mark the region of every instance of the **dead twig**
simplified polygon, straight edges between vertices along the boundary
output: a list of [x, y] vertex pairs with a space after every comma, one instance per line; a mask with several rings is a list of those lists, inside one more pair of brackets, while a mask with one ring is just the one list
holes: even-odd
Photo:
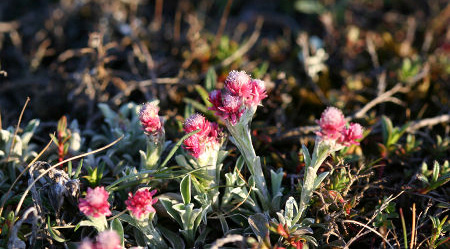
[[228, 243], [239, 242], [244, 242], [244, 238], [245, 239], [242, 235], [232, 234], [230, 234], [225, 237], [217, 240], [214, 242], [210, 248], [213, 249], [218, 249], [222, 246]]
[[410, 126], [407, 128], [407, 132], [412, 133], [419, 129], [424, 127], [437, 125], [441, 123], [446, 123], [450, 122], [450, 114], [444, 114], [442, 115], [430, 118], [420, 120], [412, 122]]
[[261, 17], [258, 17], [256, 21], [255, 28], [254, 32], [252, 34], [247, 42], [243, 45], [234, 53], [225, 59], [218, 65], [215, 66], [215, 69], [225, 67], [229, 65], [236, 60], [241, 57], [250, 50], [259, 38], [261, 29], [265, 20]]
[[220, 22], [219, 27], [216, 34], [215, 39], [212, 45], [212, 49], [215, 50], [217, 46], [218, 45], [225, 28], [233, 0], [228, 0], [222, 15], [221, 18]]

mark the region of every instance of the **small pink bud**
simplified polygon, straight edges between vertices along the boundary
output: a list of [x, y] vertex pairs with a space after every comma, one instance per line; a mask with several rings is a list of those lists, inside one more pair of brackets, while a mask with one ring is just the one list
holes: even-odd
[[150, 102], [141, 106], [141, 108], [139, 112], [139, 118], [142, 126], [145, 132], [149, 134], [153, 134], [161, 130], [161, 126], [162, 126], [160, 118], [158, 115], [159, 109], [156, 105]]
[[109, 210], [110, 206], [108, 201], [109, 193], [102, 187], [97, 187], [94, 189], [88, 188], [86, 197], [79, 200], [79, 208], [81, 212], [88, 216], [94, 217], [96, 218], [102, 216], [107, 216], [111, 215], [111, 211]]
[[141, 219], [143, 215], [144, 216], [147, 215], [152, 212], [156, 212], [157, 211], [153, 208], [153, 204], [155, 204], [158, 200], [157, 198], [153, 198], [153, 195], [156, 194], [156, 190], [151, 191], [151, 192], [147, 189], [141, 189], [136, 192], [134, 196], [130, 191], [129, 196], [125, 203], [127, 205], [127, 209], [131, 211], [131, 212], [136, 218]]
[[222, 95], [221, 91], [217, 90], [213, 90], [209, 95], [209, 101], [212, 103], [213, 107], [209, 109], [214, 110], [218, 110], [217, 108], [221, 106], [222, 106]]
[[255, 106], [260, 105], [262, 100], [267, 97], [265, 85], [263, 80], [255, 79], [251, 81], [251, 96], [248, 101], [248, 104], [251, 105]]
[[245, 71], [238, 71], [232, 70], [228, 75], [225, 81], [225, 85], [226, 89], [232, 93], [234, 95], [244, 98], [249, 98], [251, 94], [251, 78], [247, 75]]
[[320, 120], [317, 122], [322, 130], [316, 134], [324, 138], [331, 139], [333, 140], [338, 139], [341, 135], [342, 130], [344, 129], [345, 123], [345, 119], [343, 113], [338, 108], [332, 107], [328, 107], [322, 114]]
[[341, 141], [340, 141], [342, 144], [346, 146], [350, 146], [352, 144], [358, 144], [360, 143], [355, 140], [362, 138], [363, 136], [363, 129], [361, 125], [357, 123], [351, 123], [349, 127], [344, 129], [342, 133]]

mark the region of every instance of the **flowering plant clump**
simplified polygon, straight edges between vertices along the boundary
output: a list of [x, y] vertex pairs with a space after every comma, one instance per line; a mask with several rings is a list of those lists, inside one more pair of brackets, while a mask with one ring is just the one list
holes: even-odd
[[79, 244], [78, 249], [123, 249], [120, 237], [119, 236], [114, 230], [107, 230], [102, 232], [97, 235], [95, 243], [93, 242], [89, 239], [84, 239], [80, 245]]
[[147, 148], [146, 153], [141, 152], [141, 163], [145, 169], [153, 169], [158, 163], [161, 155], [164, 149], [165, 139], [165, 134], [163, 118], [158, 116], [159, 108], [157, 104], [159, 101], [155, 100], [142, 105], [139, 111], [139, 119], [142, 127], [144, 131], [148, 138], [147, 143]]
[[127, 207], [127, 208], [137, 219], [141, 219], [145, 216], [152, 212], [156, 212], [153, 206], [158, 200], [157, 198], [152, 197], [156, 194], [157, 190], [148, 191], [150, 190], [148, 189], [142, 189], [137, 191], [134, 195], [130, 192], [128, 196], [129, 196], [125, 203]]
[[323, 179], [327, 176], [329, 172], [324, 172], [321, 176], [317, 177], [317, 171], [324, 161], [330, 154], [353, 144], [359, 144], [357, 140], [363, 138], [363, 129], [361, 125], [357, 123], [352, 123], [348, 126], [346, 126], [346, 121], [342, 111], [334, 107], [327, 107], [321, 115], [321, 119], [317, 121], [321, 129], [316, 133], [317, 135], [315, 146], [312, 156], [310, 157], [306, 147], [303, 147], [303, 153], [306, 158], [305, 161], [308, 162], [305, 169], [305, 175], [303, 180], [301, 196], [299, 206], [300, 210], [294, 220], [294, 224], [301, 218], [309, 203], [313, 192]]
[[228, 130], [232, 136], [230, 139], [239, 149], [243, 156], [256, 184], [257, 192], [264, 207], [268, 210], [271, 203], [269, 194], [262, 169], [260, 159], [255, 152], [252, 143], [250, 130], [249, 126], [258, 106], [261, 105], [261, 101], [267, 97], [264, 81], [253, 79], [244, 71], [231, 71], [228, 75], [225, 81], [225, 89], [221, 91], [217, 90], [212, 91], [209, 95], [209, 100], [212, 104], [211, 110], [215, 111], [216, 114], [224, 120]]
[[320, 120], [317, 121], [320, 127], [320, 131], [316, 133], [322, 141], [328, 142], [335, 143], [337, 142], [337, 146], [349, 146], [353, 144], [360, 144], [355, 140], [361, 139], [363, 135], [363, 130], [361, 125], [357, 123], [352, 123], [346, 128], [346, 122], [342, 111], [334, 107], [328, 107], [322, 114]]
[[79, 208], [81, 212], [88, 216], [96, 218], [103, 216], [107, 216], [111, 215], [110, 206], [108, 201], [109, 193], [102, 187], [97, 187], [93, 189], [88, 188], [86, 197], [79, 199]]

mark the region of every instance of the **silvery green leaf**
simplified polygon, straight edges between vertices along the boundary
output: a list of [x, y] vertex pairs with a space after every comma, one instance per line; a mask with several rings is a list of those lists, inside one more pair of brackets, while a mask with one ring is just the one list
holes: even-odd
[[169, 242], [173, 249], [182, 249], [186, 248], [185, 244], [183, 240], [179, 235], [161, 226], [158, 226], [158, 228], [161, 232], [161, 233]]
[[269, 224], [266, 215], [259, 213], [249, 216], [248, 221], [249, 224], [255, 235], [257, 236], [259, 241], [261, 241], [265, 238], [269, 231], [268, 228]]
[[277, 194], [272, 197], [271, 205], [273, 208], [277, 210], [280, 209], [280, 205], [281, 199], [283, 196], [281, 192], [278, 192]]
[[189, 168], [189, 163], [187, 161], [185, 156], [183, 155], [178, 155], [174, 157], [176, 158], [175, 159], [178, 165], [183, 167], [185, 168]]
[[272, 194], [274, 197], [280, 194], [282, 194], [283, 188], [281, 188], [282, 181], [284, 174], [283, 169], [281, 168], [279, 168], [276, 172], [270, 169], [271, 179]]
[[303, 143], [302, 145], [302, 150], [304, 157], [304, 159], [306, 167], [312, 166], [311, 165], [311, 160], [312, 160], [309, 152], [307, 148]]
[[159, 198], [159, 200], [166, 210], [169, 215], [170, 216], [175, 220], [176, 220], [179, 225], [182, 226], [182, 222], [179, 216], [178, 210], [174, 209], [174, 207], [177, 203], [176, 201], [172, 201], [168, 199], [164, 198]]
[[291, 195], [286, 202], [285, 207], [285, 218], [289, 220], [291, 220], [297, 215], [298, 211], [298, 206], [296, 201]]
[[313, 190], [317, 189], [323, 180], [327, 177], [330, 172], [329, 171], [321, 173], [318, 177], [317, 175], [317, 177], [314, 181]]

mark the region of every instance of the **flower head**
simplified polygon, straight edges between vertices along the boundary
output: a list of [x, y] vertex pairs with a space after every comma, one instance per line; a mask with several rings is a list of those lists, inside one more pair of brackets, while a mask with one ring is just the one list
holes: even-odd
[[222, 101], [222, 105], [218, 108], [221, 112], [221, 115], [224, 120], [228, 120], [231, 124], [235, 125], [238, 122], [244, 111], [245, 110], [241, 108], [243, 103], [242, 99], [238, 96], [232, 95], [231, 93], [227, 92], [223, 95]]
[[357, 123], [350, 123], [349, 127], [344, 129], [342, 132], [342, 136], [340, 140], [341, 143], [346, 146], [351, 146], [349, 145], [354, 144], [359, 145], [359, 142], [355, 141], [363, 137], [363, 129], [361, 125]]
[[149, 102], [141, 106], [141, 108], [139, 112], [139, 119], [144, 130], [147, 134], [152, 134], [156, 133], [161, 130], [162, 124], [160, 117], [158, 115], [159, 109], [157, 105], [151, 102]]
[[262, 100], [267, 97], [265, 85], [264, 81], [258, 79], [254, 79], [256, 80], [251, 81], [251, 97], [247, 100], [247, 104], [251, 106], [255, 106], [260, 105]]
[[322, 114], [320, 120], [316, 122], [319, 124], [321, 130], [317, 134], [323, 138], [328, 139], [334, 140], [339, 138], [341, 136], [341, 132], [344, 128], [346, 122], [343, 113], [338, 108], [332, 107], [328, 107]]
[[203, 154], [209, 149], [218, 150], [220, 142], [220, 130], [217, 124], [213, 122], [210, 122], [203, 117], [202, 115], [198, 114], [194, 114], [187, 119], [184, 125], [184, 129], [186, 133], [199, 129], [200, 131], [187, 138], [183, 143], [183, 148], [189, 152], [189, 154], [196, 158], [198, 158]]
[[143, 215], [144, 216], [152, 212], [156, 212], [152, 205], [156, 203], [159, 199], [153, 197], [156, 192], [156, 190], [150, 191], [147, 189], [143, 189], [136, 191], [136, 192], [134, 196], [130, 191], [129, 195], [128, 200], [125, 201], [126, 206], [127, 204], [127, 209], [131, 211], [131, 212], [136, 218], [141, 219]]
[[[262, 100], [267, 97], [264, 81], [253, 79], [243, 71], [231, 71], [225, 81], [225, 88], [223, 92], [216, 90], [212, 91], [209, 96], [209, 101], [214, 105], [208, 109], [215, 111], [217, 115], [233, 126], [242, 120], [250, 121], [254, 114], [258, 105], [260, 105]], [[244, 113], [245, 113], [245, 117], [241, 118]]]
[[234, 95], [244, 98], [249, 98], [251, 94], [252, 87], [251, 82], [251, 78], [247, 75], [245, 71], [238, 71], [232, 70], [228, 75], [225, 81], [225, 85], [226, 89], [232, 93]]
[[122, 249], [121, 242], [121, 240], [118, 234], [113, 230], [108, 230], [100, 233], [99, 234], [96, 239], [95, 249]]
[[86, 197], [79, 200], [79, 207], [80, 211], [84, 213], [85, 215], [90, 216], [96, 218], [102, 216], [107, 216], [111, 215], [111, 211], [109, 209], [110, 205], [108, 201], [109, 193], [102, 187], [97, 187], [93, 189], [88, 188]]
[[197, 130], [201, 130], [196, 134], [200, 136], [207, 136], [210, 131], [210, 123], [209, 121], [205, 119], [205, 117], [197, 113], [195, 114], [194, 114], [185, 121], [184, 125], [184, 129], [186, 133], [189, 133], [193, 131]]

